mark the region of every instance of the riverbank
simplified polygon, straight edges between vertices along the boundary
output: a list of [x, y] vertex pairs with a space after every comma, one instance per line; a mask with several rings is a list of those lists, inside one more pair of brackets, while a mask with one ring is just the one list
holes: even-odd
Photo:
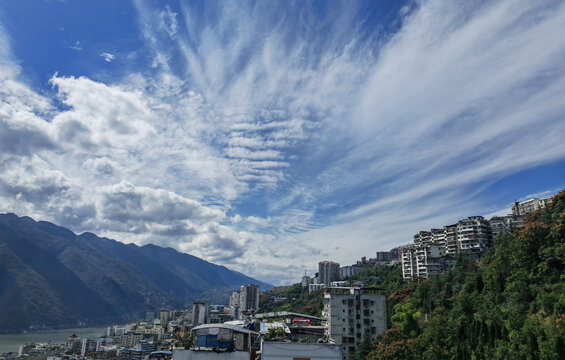
[[20, 334], [0, 334], [0, 353], [11, 352], [18, 352], [19, 346], [25, 343], [45, 343], [49, 342], [59, 344], [64, 344], [70, 335], [75, 334], [81, 338], [81, 339], [91, 337], [98, 337], [104, 334], [108, 327], [93, 327], [89, 328], [77, 328], [54, 330]]

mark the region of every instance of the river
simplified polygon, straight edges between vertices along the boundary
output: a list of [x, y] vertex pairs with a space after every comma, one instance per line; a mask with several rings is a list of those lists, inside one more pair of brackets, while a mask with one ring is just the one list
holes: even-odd
[[6, 352], [18, 352], [19, 346], [25, 343], [46, 343], [50, 340], [52, 343], [63, 344], [65, 343], [70, 335], [75, 334], [81, 338], [81, 339], [91, 337], [98, 337], [104, 334], [108, 327], [99, 327], [95, 328], [83, 328], [69, 329], [55, 330], [40, 332], [36, 332], [24, 334], [0, 334], [0, 354]]

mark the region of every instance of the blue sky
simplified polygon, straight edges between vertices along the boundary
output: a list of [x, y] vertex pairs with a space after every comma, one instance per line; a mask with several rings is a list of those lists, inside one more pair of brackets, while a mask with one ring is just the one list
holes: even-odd
[[514, 200], [555, 193], [565, 187], [565, 57], [565, 5], [562, 1], [486, 0], [455, 3], [447, 0], [403, 1], [260, 1], [56, 1], [25, 0], [0, 2], [0, 211], [51, 221], [78, 232], [89, 231], [125, 242], [169, 246], [276, 284], [296, 282], [304, 269], [313, 273], [319, 260], [332, 259], [344, 265], [409, 242], [415, 232], [452, 223], [470, 215], [506, 214]]

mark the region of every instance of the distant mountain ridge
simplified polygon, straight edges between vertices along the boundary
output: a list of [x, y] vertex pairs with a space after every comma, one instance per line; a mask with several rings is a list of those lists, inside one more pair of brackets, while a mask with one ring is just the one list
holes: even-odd
[[67, 229], [48, 222], [34, 220], [28, 217], [19, 217], [14, 214], [0, 214], [0, 332], [12, 332], [42, 328], [57, 328], [81, 325], [96, 325], [129, 320], [144, 316], [145, 311], [163, 308], [184, 308], [186, 304], [199, 299], [206, 299], [206, 294], [215, 294], [211, 301], [221, 301], [217, 294], [226, 299], [228, 293], [240, 285], [252, 283], [260, 286], [262, 290], [272, 286], [222, 266], [213, 264], [194, 256], [151, 244], [140, 247], [134, 244], [126, 244], [89, 233], [78, 235]]

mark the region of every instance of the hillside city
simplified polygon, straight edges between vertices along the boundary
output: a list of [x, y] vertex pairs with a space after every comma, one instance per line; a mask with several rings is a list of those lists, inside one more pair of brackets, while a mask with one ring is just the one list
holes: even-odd
[[[363, 257], [354, 264], [342, 266], [334, 261], [319, 261], [317, 273], [313, 276], [304, 275], [297, 284], [290, 287], [281, 287], [262, 292], [259, 286], [252, 284], [244, 285], [232, 293], [227, 304], [212, 304], [208, 301], [195, 301], [191, 308], [182, 310], [162, 309], [147, 312], [145, 318], [130, 324], [109, 326], [101, 337], [81, 338], [72, 333], [65, 344], [23, 344], [17, 353], [1, 354], [0, 359], [23, 358], [57, 360], [86, 359], [104, 359], [141, 360], [164, 359], [186, 360], [193, 359], [272, 359], [294, 358], [323, 359], [357, 359], [367, 354], [366, 344], [387, 333], [391, 322], [391, 304], [387, 304], [387, 289], [375, 283], [375, 277], [361, 275], [398, 271], [403, 281], [420, 283], [453, 269], [461, 257], [475, 263], [494, 245], [494, 238], [524, 226], [524, 217], [549, 206], [553, 197], [531, 199], [513, 204], [512, 214], [485, 219], [481, 216], [471, 216], [456, 223], [421, 231], [414, 235], [413, 243], [386, 251], [378, 251], [374, 258]], [[310, 306], [297, 306], [298, 297], [310, 300]]]

